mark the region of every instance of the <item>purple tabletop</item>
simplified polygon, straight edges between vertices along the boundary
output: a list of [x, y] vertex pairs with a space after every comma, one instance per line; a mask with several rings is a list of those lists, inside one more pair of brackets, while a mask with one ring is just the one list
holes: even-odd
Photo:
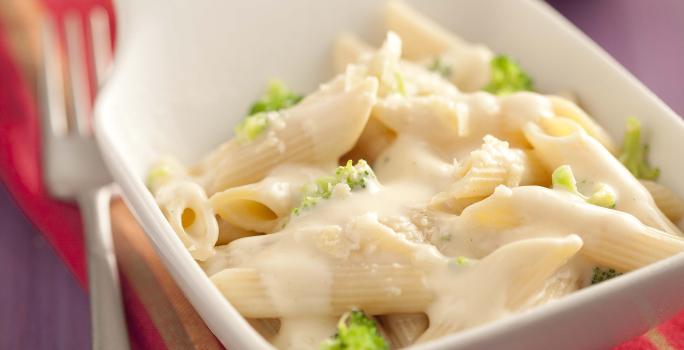
[[[88, 349], [90, 341], [89, 310], [87, 296], [50, 247], [14, 204], [4, 188], [0, 186], [0, 282], [0, 349]], [[645, 1], [641, 0], [549, 0], [550, 3], [604, 48], [678, 113], [684, 113], [684, 0]]]

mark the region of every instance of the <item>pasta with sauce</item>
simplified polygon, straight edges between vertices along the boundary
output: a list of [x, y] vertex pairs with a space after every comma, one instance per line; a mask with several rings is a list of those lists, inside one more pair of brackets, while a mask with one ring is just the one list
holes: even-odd
[[235, 130], [235, 137], [189, 168], [167, 157], [150, 169], [147, 184], [172, 228], [221, 293], [268, 340], [281, 349], [338, 349], [353, 337], [363, 333], [366, 349], [399, 348], [425, 342], [550, 302], [582, 288], [683, 252], [684, 242], [680, 229], [671, 221], [684, 217], [684, 201], [657, 181], [658, 169], [648, 166], [637, 123], [630, 121], [621, 153], [607, 132], [574, 102], [558, 96], [534, 93], [532, 80], [515, 61], [453, 35], [403, 3], [391, 2], [387, 8], [388, 35], [379, 49], [350, 34], [342, 35], [333, 52], [338, 75], [303, 98], [275, 80]]

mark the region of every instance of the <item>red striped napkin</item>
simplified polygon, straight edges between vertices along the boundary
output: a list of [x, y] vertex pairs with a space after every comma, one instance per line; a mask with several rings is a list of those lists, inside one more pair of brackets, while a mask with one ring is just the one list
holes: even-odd
[[[32, 41], [37, 39], [29, 29], [32, 15], [30, 11], [15, 11], [1, 7], [15, 5], [25, 9], [27, 0], [8, 0], [0, 3], [0, 178], [24, 213], [44, 235], [84, 288], [87, 287], [81, 220], [75, 205], [52, 200], [41, 183], [39, 116], [36, 97], [27, 77], [33, 76], [35, 68]], [[113, 201], [111, 208], [114, 237], [131, 344], [134, 349], [218, 349], [222, 347], [180, 291], [160, 261], [143, 232], [122, 201]], [[684, 312], [644, 335], [615, 347], [622, 350], [641, 349], [684, 349]], [[67, 1], [45, 0], [48, 8], [58, 16], [67, 8], [85, 11], [95, 5], [103, 6], [111, 11], [111, 5], [104, 0], [75, 0]]]

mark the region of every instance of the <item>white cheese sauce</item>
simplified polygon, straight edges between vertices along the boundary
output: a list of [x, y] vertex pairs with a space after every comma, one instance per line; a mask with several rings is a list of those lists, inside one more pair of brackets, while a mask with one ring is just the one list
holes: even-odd
[[[458, 216], [426, 209], [432, 197], [454, 182], [454, 163], [482, 145], [484, 135], [491, 134], [503, 138], [519, 133], [525, 123], [550, 116], [550, 104], [541, 96], [530, 94], [518, 94], [504, 98], [497, 98], [485, 93], [477, 93], [456, 98], [463, 107], [460, 113], [467, 113], [465, 134], [454, 136], [453, 148], [435, 148], [425, 136], [426, 132], [401, 134], [378, 158], [374, 166], [377, 181], [370, 181], [365, 189], [352, 191], [344, 184], [336, 185], [329, 199], [318, 202], [314, 207], [292, 216], [284, 229], [274, 234], [240, 239], [231, 244], [230, 267], [249, 267], [257, 269], [271, 301], [281, 316], [281, 328], [273, 343], [282, 349], [316, 349], [322, 341], [335, 333], [337, 316], [331, 316], [331, 289], [334, 283], [334, 266], [351, 262], [411, 264], [424, 269], [428, 288], [435, 292], [435, 301], [427, 312], [435, 320], [460, 320], [459, 329], [468, 327], [509, 314], [505, 300], [510, 278], [503, 278], [495, 265], [476, 263], [506, 243], [536, 237], [563, 237], [569, 230], [559, 231], [533, 225], [519, 232], [512, 228], [505, 238], [497, 228], [475, 224]], [[390, 231], [396, 247], [388, 249], [380, 242], [370, 243], [368, 236], [376, 229]], [[545, 222], [555, 222], [573, 227], [559, 210], [549, 206]], [[294, 167], [281, 166], [273, 173], [286, 179]], [[453, 257], [468, 257], [471, 265], [454, 267]], [[388, 288], [387, 294], [404, 292], [398, 288]]]
[[[292, 216], [284, 229], [267, 237], [243, 238], [233, 243], [231, 267], [252, 267], [258, 270], [272, 303], [281, 315], [282, 326], [273, 344], [284, 349], [315, 349], [325, 339], [334, 334], [336, 317], [330, 315], [334, 266], [360, 260], [366, 264], [381, 263], [412, 264], [424, 269], [428, 287], [435, 293], [436, 301], [428, 312], [438, 319], [447, 314], [458, 315], [464, 328], [511, 313], [505, 306], [503, 291], [510, 281], [499, 277], [494, 267], [487, 264], [481, 272], [477, 264], [459, 267], [463, 272], [454, 271], [452, 257], [463, 256], [476, 262], [508, 241], [486, 226], [479, 227], [463, 220], [458, 216], [425, 209], [433, 196], [448, 187], [454, 180], [454, 162], [482, 145], [482, 136], [491, 133], [503, 136], [519, 129], [524, 122], [548, 115], [548, 106], [540, 99], [527, 94], [500, 101], [488, 94], [479, 93], [462, 98], [468, 113], [468, 135], [454, 135], [455, 148], [446, 150], [433, 147], [429, 140], [410, 134], [401, 134], [380, 156], [374, 165], [377, 181], [370, 181], [365, 189], [351, 191], [344, 183], [335, 187], [330, 198], [317, 203], [314, 207]], [[370, 248], [367, 235], [377, 228], [390, 231], [400, 247], [387, 250], [381, 242]], [[516, 240], [534, 237], [562, 237], [560, 233], [538, 228], [513, 235]], [[518, 115], [517, 122], [502, 122], [503, 115]], [[286, 179], [287, 167], [280, 167], [276, 173]], [[404, 292], [398, 288], [388, 288], [387, 294]]]

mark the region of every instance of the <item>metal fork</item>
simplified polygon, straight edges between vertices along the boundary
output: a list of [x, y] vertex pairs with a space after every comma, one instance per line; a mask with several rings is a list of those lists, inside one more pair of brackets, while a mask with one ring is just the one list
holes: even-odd
[[[93, 85], [99, 86], [105, 79], [112, 58], [108, 18], [105, 9], [97, 8], [89, 14], [88, 23], [91, 30], [90, 38], [93, 50], [90, 56], [86, 57], [82, 16], [74, 12], [66, 15], [63, 21], [66, 45], [67, 77], [63, 73], [62, 56], [55, 21], [47, 17], [42, 24], [42, 64], [39, 84], [42, 109], [43, 161], [44, 182], [51, 195], [61, 200], [76, 200], [80, 208], [84, 223], [89, 285], [92, 337], [93, 349], [128, 349], [129, 347], [112, 239], [109, 212], [109, 204], [111, 197], [111, 179], [100, 156], [96, 143], [92, 136], [91, 121], [92, 101], [89, 90], [89, 76], [85, 60], [91, 58], [95, 68]], [[66, 90], [63, 84], [68, 81]]]

